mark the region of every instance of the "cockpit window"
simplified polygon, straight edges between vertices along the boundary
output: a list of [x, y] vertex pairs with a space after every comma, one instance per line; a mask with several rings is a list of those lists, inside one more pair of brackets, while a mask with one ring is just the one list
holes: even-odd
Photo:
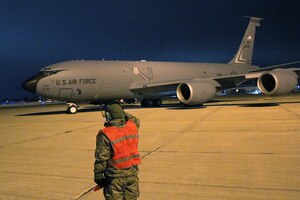
[[52, 75], [57, 73], [57, 71], [42, 71], [39, 73], [43, 73], [42, 74], [47, 76]]
[[43, 70], [45, 71], [41, 71], [40, 70], [39, 75], [46, 77], [47, 76], [49, 76], [57, 73], [62, 70]]

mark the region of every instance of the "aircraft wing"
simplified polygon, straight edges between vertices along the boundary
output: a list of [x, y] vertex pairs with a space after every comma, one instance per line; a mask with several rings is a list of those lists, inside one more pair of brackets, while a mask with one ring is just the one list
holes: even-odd
[[[177, 80], [163, 82], [156, 82], [148, 81], [136, 83], [131, 86], [130, 89], [133, 93], [140, 95], [147, 96], [171, 96], [176, 94], [176, 90], [179, 84], [183, 83], [187, 83], [193, 81], [209, 82], [213, 84], [218, 90], [224, 89], [233, 88], [246, 81], [259, 79], [258, 78], [268, 70], [259, 70], [245, 74], [225, 76], [220, 77], [204, 78], [189, 79]], [[298, 78], [300, 77], [300, 68], [296, 68], [280, 69], [276, 68], [275, 70], [285, 70], [292, 71], [297, 74]]]
[[228, 76], [216, 77], [212, 79], [221, 85], [217, 88], [219, 89], [222, 89], [233, 88], [237, 86], [239, 84], [245, 81], [246, 77], [246, 75], [244, 74], [239, 74], [241, 75], [236, 75]]
[[261, 75], [267, 71], [276, 71], [278, 70], [291, 71], [298, 75], [298, 80], [300, 77], [300, 68], [285, 68], [287, 69], [280, 68], [279, 69], [278, 66], [276, 68], [272, 68], [273, 70], [270, 70], [271, 69], [271, 68], [267, 68], [270, 69], [268, 70], [264, 69], [254, 70], [249, 73], [237, 75], [229, 76], [216, 77], [212, 79], [219, 83], [221, 87], [219, 88], [223, 89], [232, 88], [237, 86], [246, 81], [258, 79]]
[[187, 79], [170, 81], [162, 82], [156, 82], [148, 81], [150, 82], [145, 81], [145, 82], [134, 83], [130, 88], [131, 91], [136, 94], [146, 96], [157, 96], [159, 93], [159, 96], [171, 96], [176, 94], [176, 90], [179, 84], [194, 81], [209, 82], [214, 85], [217, 89], [222, 89], [235, 87], [237, 83], [241, 82], [245, 80], [245, 75], [234, 75], [232, 76], [225, 77], [205, 78]]
[[[280, 64], [269, 66], [264, 67], [249, 71], [252, 72], [258, 72], [265, 71], [269, 71], [280, 68], [280, 69], [284, 69], [291, 68], [291, 64], [292, 65], [300, 63], [300, 61], [294, 61], [296, 62], [292, 62]], [[295, 69], [297, 69], [296, 67]]]
[[287, 71], [291, 71], [297, 74], [298, 78], [300, 77], [300, 68], [277, 68], [279, 67], [275, 68], [274, 70], [270, 70], [262, 68], [263, 69], [253, 71], [245, 76], [247, 78], [245, 79], [250, 79], [257, 78], [263, 73], [269, 71], [267, 72], [274, 71], [282, 70]]
[[190, 80], [183, 80], [179, 80], [164, 82], [151, 82], [153, 81], [146, 82], [148, 81], [142, 82], [134, 83], [130, 88], [131, 91], [136, 94], [146, 96], [151, 96], [159, 94], [159, 96], [171, 96], [176, 94], [176, 89], [179, 84], [184, 82], [191, 81]]

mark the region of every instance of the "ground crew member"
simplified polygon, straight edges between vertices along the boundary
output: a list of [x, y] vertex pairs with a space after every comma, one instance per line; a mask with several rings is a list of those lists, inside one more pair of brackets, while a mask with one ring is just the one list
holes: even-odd
[[138, 150], [138, 136], [139, 120], [129, 113], [125, 113], [120, 105], [116, 103], [112, 103], [106, 108], [105, 113], [106, 122], [104, 123], [105, 128], [99, 131], [96, 141], [95, 159], [94, 168], [94, 180], [98, 185], [103, 187], [104, 196], [106, 200], [133, 200], [137, 199], [139, 195], [138, 178], [138, 166], [141, 162]]

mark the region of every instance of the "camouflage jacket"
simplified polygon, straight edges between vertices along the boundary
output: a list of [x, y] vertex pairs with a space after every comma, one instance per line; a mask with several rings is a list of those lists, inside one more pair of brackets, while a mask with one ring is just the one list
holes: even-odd
[[[127, 169], [117, 169], [113, 167], [108, 165], [107, 163], [110, 158], [112, 158], [114, 153], [111, 145], [109, 139], [105, 136], [107, 135], [103, 134], [101, 130], [100, 130], [97, 136], [96, 141], [95, 159], [94, 168], [94, 179], [101, 179], [107, 177], [112, 178], [123, 177], [127, 177], [137, 175], [138, 171], [138, 166], [132, 166], [131, 168]], [[124, 120], [116, 119], [118, 120], [111, 120], [108, 125], [109, 126], [116, 126], [120, 127], [124, 126], [126, 121]], [[128, 120], [133, 120], [139, 129], [140, 124], [139, 119], [128, 113], [125, 113], [125, 119]]]

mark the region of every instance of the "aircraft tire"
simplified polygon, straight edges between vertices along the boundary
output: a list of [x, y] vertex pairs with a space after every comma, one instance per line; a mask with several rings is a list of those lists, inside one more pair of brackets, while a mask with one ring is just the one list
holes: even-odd
[[145, 98], [141, 100], [141, 106], [144, 107], [160, 107], [162, 103], [162, 100], [159, 98], [154, 98], [156, 99], [150, 98]]
[[146, 100], [147, 106], [148, 107], [154, 107], [154, 99], [150, 98]]
[[68, 106], [67, 111], [68, 114], [76, 114], [78, 110], [78, 107], [77, 106], [73, 104], [73, 105]]
[[154, 106], [156, 107], [160, 107], [162, 104], [162, 100], [160, 98], [156, 98], [155, 100], [154, 98]]
[[147, 98], [146, 100], [145, 98], [141, 100], [141, 106], [143, 107], [147, 107]]

